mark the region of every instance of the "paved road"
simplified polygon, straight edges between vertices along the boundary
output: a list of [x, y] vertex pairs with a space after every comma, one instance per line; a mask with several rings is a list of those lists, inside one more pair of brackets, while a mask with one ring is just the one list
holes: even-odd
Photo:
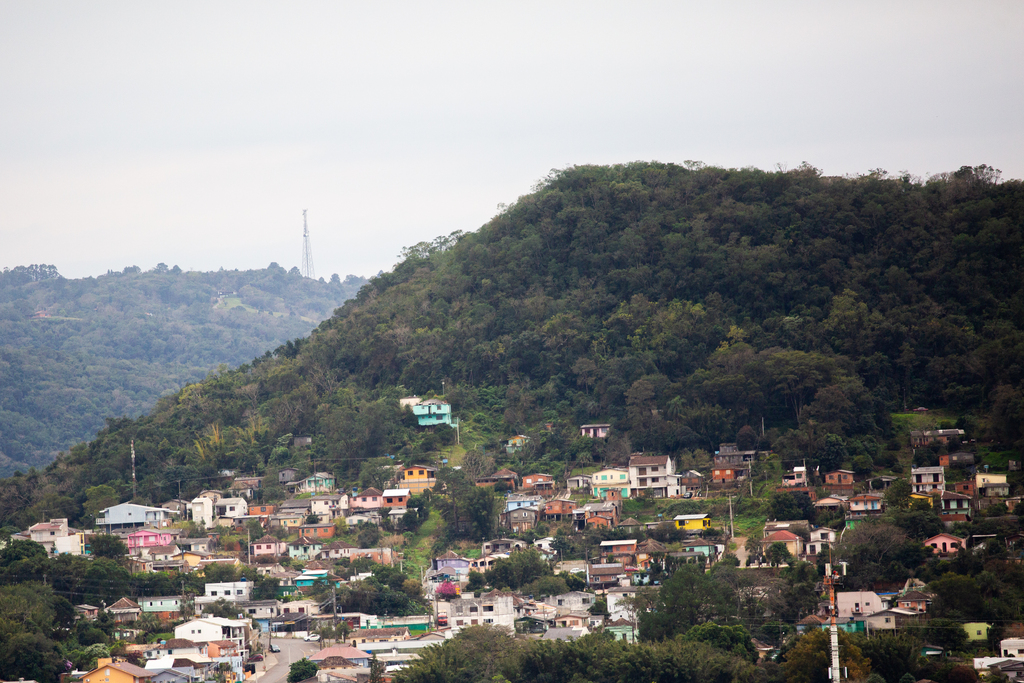
[[[271, 654], [264, 649], [266, 656], [265, 660], [256, 664], [256, 682], [261, 683], [285, 683], [291, 663], [308, 656], [321, 649], [319, 643], [307, 643], [299, 639], [274, 637], [273, 643], [282, 649], [280, 653]], [[267, 643], [265, 635], [261, 639], [265, 647]]]
[[747, 541], [747, 537], [735, 537], [730, 540], [737, 545], [735, 552], [736, 556], [739, 561], [741, 568], [746, 567], [746, 563], [748, 555], [745, 545]]

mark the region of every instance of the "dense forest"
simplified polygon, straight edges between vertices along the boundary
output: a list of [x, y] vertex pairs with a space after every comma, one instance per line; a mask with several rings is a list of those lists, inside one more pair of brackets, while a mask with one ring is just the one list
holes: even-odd
[[250, 271], [188, 272], [161, 264], [147, 273], [134, 266], [96, 278], [68, 279], [61, 277], [56, 267], [44, 265], [22, 266], [0, 272], [0, 475], [50, 464], [60, 451], [93, 437], [108, 417], [137, 416], [151, 409], [158, 397], [201, 379], [221, 365], [236, 366], [294, 337], [304, 335], [359, 289], [366, 280], [353, 276], [316, 282], [273, 264], [267, 269]]
[[[591, 462], [622, 463], [634, 450], [657, 451], [690, 458], [744, 434], [781, 454], [834, 464], [860, 458], [869, 469], [895, 466], [892, 412], [921, 405], [950, 411], [971, 438], [989, 439], [1005, 451], [1024, 447], [1024, 186], [983, 165], [921, 180], [878, 172], [855, 178], [826, 177], [810, 166], [781, 172], [636, 162], [612, 167], [580, 166], [557, 171], [474, 233], [453, 235], [407, 248], [394, 271], [377, 276], [312, 333], [232, 370], [225, 369], [160, 400], [148, 416], [110, 421], [93, 442], [76, 446], [53, 465], [0, 482], [0, 520], [21, 526], [49, 515], [88, 518], [87, 489], [105, 483], [127, 498], [128, 442], [139, 452], [139, 500], [152, 502], [197, 491], [226, 467], [257, 473], [295, 460], [287, 441], [293, 432], [313, 435], [313, 446], [301, 455], [309, 468], [329, 468], [344, 481], [355, 482], [385, 453], [402, 461], [431, 460], [460, 438], [467, 469], [486, 469], [502, 440], [517, 432], [532, 437], [527, 448], [501, 458], [514, 468], [557, 470]], [[406, 394], [432, 395], [442, 391], [462, 423], [458, 435], [444, 427], [421, 431], [397, 403]], [[607, 441], [579, 438], [577, 424], [611, 422], [613, 434]]]

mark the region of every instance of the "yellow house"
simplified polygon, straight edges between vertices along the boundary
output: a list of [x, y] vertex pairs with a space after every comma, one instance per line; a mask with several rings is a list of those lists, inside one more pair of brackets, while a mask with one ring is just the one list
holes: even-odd
[[404, 488], [409, 490], [411, 495], [417, 495], [426, 490], [432, 489], [436, 483], [436, 468], [420, 465], [415, 465], [411, 466], [405, 466], [400, 469], [397, 474], [397, 479], [399, 483], [399, 488]]
[[628, 470], [619, 468], [608, 468], [594, 473], [590, 475], [593, 495], [598, 498], [603, 498], [603, 492], [610, 489], [619, 489], [623, 498], [628, 498], [630, 487]]
[[111, 658], [98, 658], [97, 663], [97, 668], [84, 674], [80, 680], [84, 683], [148, 683], [156, 673], [126, 662], [113, 662]]
[[962, 624], [969, 641], [987, 641], [989, 630], [991, 628], [991, 624], [980, 622], [971, 622]]
[[711, 528], [711, 521], [708, 514], [701, 514], [678, 515], [672, 519], [677, 529], [683, 529], [689, 531], [698, 531]]
[[921, 501], [927, 503], [931, 508], [933, 505], [933, 500], [931, 496], [919, 493], [911, 493], [910, 498], [914, 501]]
[[189, 550], [183, 550], [173, 557], [174, 560], [180, 560], [190, 568], [198, 567], [201, 561], [209, 557], [206, 553], [202, 553]]

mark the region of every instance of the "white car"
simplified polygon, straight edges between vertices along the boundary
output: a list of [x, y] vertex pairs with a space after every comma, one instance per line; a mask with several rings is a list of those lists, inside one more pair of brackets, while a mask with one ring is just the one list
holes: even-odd
[[321, 640], [321, 635], [314, 633], [305, 636], [303, 641], [310, 642], [315, 642]]

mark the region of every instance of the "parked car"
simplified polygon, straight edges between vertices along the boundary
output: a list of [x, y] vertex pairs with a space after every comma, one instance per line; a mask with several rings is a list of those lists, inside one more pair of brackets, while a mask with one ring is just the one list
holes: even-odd
[[684, 493], [683, 498], [685, 499], [689, 499], [693, 497], [693, 492], [688, 491]]
[[264, 661], [264, 656], [261, 654], [253, 654], [247, 661], [254, 662]]
[[321, 636], [315, 633], [311, 633], [304, 637], [304, 641], [309, 642], [315, 642], [320, 640]]
[[281, 651], [280, 647], [276, 645], [272, 644], [270, 644], [268, 650], [272, 653], [280, 653]]

